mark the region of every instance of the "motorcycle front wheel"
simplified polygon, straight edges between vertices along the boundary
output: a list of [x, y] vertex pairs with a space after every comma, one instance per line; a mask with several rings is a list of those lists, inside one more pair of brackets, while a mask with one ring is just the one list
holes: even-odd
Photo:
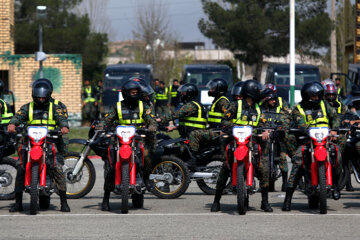
[[15, 198], [15, 179], [17, 171], [16, 161], [13, 159], [9, 157], [4, 157], [0, 162], [0, 200], [11, 200]]
[[67, 193], [67, 199], [76, 199], [81, 198], [87, 195], [93, 188], [95, 183], [96, 177], [96, 171], [94, 166], [92, 162], [87, 157], [84, 161], [84, 165], [76, 176], [72, 176], [72, 173], [76, 165], [80, 158], [80, 154], [78, 153], [71, 152], [64, 155], [64, 164], [63, 169], [66, 181]]
[[245, 180], [244, 167], [244, 163], [238, 163], [237, 168], [237, 184], [236, 188], [237, 192], [237, 197], [238, 211], [240, 215], [244, 215], [246, 214], [247, 206], [247, 194]]
[[[200, 179], [196, 181], [199, 188], [205, 193], [209, 195], [215, 195], [216, 189], [216, 183], [220, 173], [221, 168], [223, 164], [221, 160], [221, 156], [219, 155], [215, 155], [209, 160], [211, 161], [203, 161], [202, 166], [205, 166], [204, 170], [201, 171], [210, 173], [209, 172], [213, 173], [217, 176], [216, 177], [207, 179]], [[223, 194], [225, 194], [229, 192], [231, 188], [231, 183], [230, 179], [229, 179], [223, 192]]]
[[38, 200], [39, 194], [38, 190], [39, 174], [39, 164], [37, 163], [33, 163], [31, 169], [31, 175], [30, 194], [30, 213], [31, 215], [35, 215], [37, 213], [38, 205]]
[[155, 186], [152, 192], [156, 197], [163, 199], [174, 199], [180, 197], [184, 193], [185, 193], [190, 183], [190, 176], [189, 171], [185, 163], [177, 157], [169, 155], [170, 156], [162, 156], [160, 162], [156, 164], [152, 171], [151, 175], [156, 177], [152, 180]]
[[129, 197], [129, 188], [130, 182], [129, 163], [125, 161], [124, 161], [122, 165], [121, 176], [121, 197], [122, 201], [121, 206], [121, 211], [123, 214], [127, 214], [128, 213], [129, 205], [128, 207]]
[[322, 214], [326, 214], [327, 212], [327, 197], [326, 176], [326, 172], [325, 163], [323, 162], [319, 162], [318, 165], [318, 172], [320, 189], [319, 193], [320, 209], [320, 213]]

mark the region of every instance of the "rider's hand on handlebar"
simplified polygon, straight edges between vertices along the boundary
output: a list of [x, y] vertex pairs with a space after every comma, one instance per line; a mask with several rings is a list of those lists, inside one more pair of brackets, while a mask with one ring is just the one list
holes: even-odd
[[267, 130], [263, 132], [262, 135], [262, 139], [263, 141], [267, 141], [269, 138], [270, 132]]
[[66, 127], [62, 127], [61, 129], [61, 133], [64, 135], [69, 133], [69, 129]]
[[151, 132], [156, 132], [157, 129], [156, 126], [152, 125], [150, 126], [149, 126], [148, 130]]
[[[330, 131], [330, 135], [337, 135], [337, 131]], [[330, 137], [331, 142], [332, 141], [336, 141], [337, 137]]]
[[159, 118], [155, 119], [157, 122], [161, 122], [161, 120], [162, 119]]
[[7, 131], [10, 133], [15, 133], [16, 131], [16, 126], [13, 124], [9, 124], [7, 128]]

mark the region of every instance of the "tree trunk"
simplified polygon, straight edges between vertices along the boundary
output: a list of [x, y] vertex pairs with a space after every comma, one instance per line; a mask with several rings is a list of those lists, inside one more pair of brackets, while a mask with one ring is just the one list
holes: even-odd
[[337, 72], [337, 65], [336, 46], [336, 9], [335, 0], [331, 0], [331, 20], [333, 24], [333, 29], [331, 33], [331, 40], [330, 38], [331, 44], [331, 72]]
[[263, 55], [260, 55], [259, 57], [256, 65], [255, 76], [258, 81], [261, 82], [261, 77], [263, 62]]

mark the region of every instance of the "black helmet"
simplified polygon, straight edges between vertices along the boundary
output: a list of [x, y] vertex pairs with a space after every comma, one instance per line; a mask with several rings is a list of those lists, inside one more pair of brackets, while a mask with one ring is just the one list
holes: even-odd
[[238, 82], [235, 84], [233, 86], [231, 90], [231, 94], [234, 100], [237, 99], [234, 97], [239, 96], [241, 95], [242, 87], [243, 87], [245, 82], [241, 81], [239, 82]]
[[199, 93], [197, 86], [191, 83], [187, 83], [183, 85], [181, 85], [178, 89], [178, 91], [180, 95], [180, 101], [185, 103], [194, 100], [198, 95], [198, 91]]
[[43, 83], [48, 84], [51, 90], [51, 95], [53, 91], [53, 85], [52, 83], [49, 79], [43, 78], [40, 79], [38, 79], [33, 82], [33, 86], [34, 84]]
[[[209, 81], [208, 84], [206, 86], [209, 90], [208, 95], [214, 97], [219, 97], [226, 94], [227, 90], [228, 90], [228, 86], [227, 82], [223, 79], [219, 78]], [[212, 90], [213, 88], [213, 91], [209, 91]]]
[[[46, 83], [42, 82], [38, 82], [40, 83], [33, 84], [32, 89], [32, 96], [35, 103], [39, 105], [46, 105], [49, 103], [51, 94], [51, 90], [50, 86]], [[45, 98], [45, 102], [41, 102], [40, 103], [39, 98]]]
[[0, 93], [4, 91], [4, 84], [2, 80], [0, 80]]
[[274, 92], [271, 88], [267, 88], [261, 92], [261, 97], [263, 105], [264, 104], [268, 101], [272, 99], [276, 99], [277, 97], [277, 95], [275, 91]]
[[[141, 86], [139, 82], [131, 80], [128, 80], [123, 84], [121, 89], [124, 100], [130, 100], [135, 101], [140, 100], [141, 92]], [[139, 92], [135, 95], [130, 95], [130, 90], [133, 89], [137, 89], [138, 91]]]
[[252, 98], [255, 102], [259, 102], [261, 97], [260, 93], [262, 89], [262, 86], [258, 81], [254, 80], [246, 80], [242, 88], [242, 95], [244, 98], [248, 97]]
[[[304, 84], [301, 90], [302, 102], [306, 104], [306, 105], [310, 107], [314, 107], [318, 106], [323, 98], [324, 94], [324, 90], [323, 85], [319, 82], [312, 81]], [[311, 100], [310, 97], [315, 97], [313, 96], [317, 96], [320, 98], [317, 100]]]

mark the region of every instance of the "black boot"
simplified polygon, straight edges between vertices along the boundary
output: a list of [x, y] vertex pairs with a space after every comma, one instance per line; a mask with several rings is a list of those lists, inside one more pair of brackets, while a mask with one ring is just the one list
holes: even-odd
[[106, 191], [105, 189], [102, 205], [101, 210], [104, 211], [110, 211], [109, 202], [110, 195], [110, 191]]
[[355, 191], [354, 190], [354, 189], [351, 182], [351, 175], [350, 173], [346, 184], [346, 191], [351, 192]]
[[273, 212], [273, 210], [269, 203], [268, 202], [268, 196], [269, 188], [261, 188], [262, 201], [261, 204], [261, 209], [265, 211], [266, 212]]
[[291, 211], [291, 200], [294, 192], [294, 188], [290, 188], [288, 187], [286, 191], [286, 194], [284, 202], [282, 209], [282, 211]]
[[287, 182], [288, 177], [287, 172], [282, 171], [282, 185], [281, 190], [282, 192], [286, 192], [287, 187], [288, 183], [288, 180]]
[[214, 196], [214, 201], [211, 207], [211, 212], [216, 212], [220, 211], [220, 201], [222, 194], [222, 190], [216, 190], [215, 197]]
[[336, 174], [334, 174], [333, 177], [333, 182], [334, 188], [332, 194], [334, 200], [339, 200], [341, 196], [341, 194], [338, 187], [338, 182], [339, 176]]
[[61, 202], [61, 207], [60, 211], [65, 212], [70, 212], [70, 208], [67, 203], [67, 199], [66, 192], [64, 191], [59, 191], [59, 194]]
[[197, 169], [196, 170], [197, 166], [197, 160], [196, 153], [195, 153], [191, 151], [189, 151], [189, 158], [187, 162], [186, 160], [186, 163], [188, 167], [191, 172], [195, 172]]
[[15, 204], [12, 205], [9, 211], [10, 212], [19, 212], [23, 211], [22, 199], [23, 197], [23, 192], [18, 192], [20, 193], [16, 193], [16, 200]]

